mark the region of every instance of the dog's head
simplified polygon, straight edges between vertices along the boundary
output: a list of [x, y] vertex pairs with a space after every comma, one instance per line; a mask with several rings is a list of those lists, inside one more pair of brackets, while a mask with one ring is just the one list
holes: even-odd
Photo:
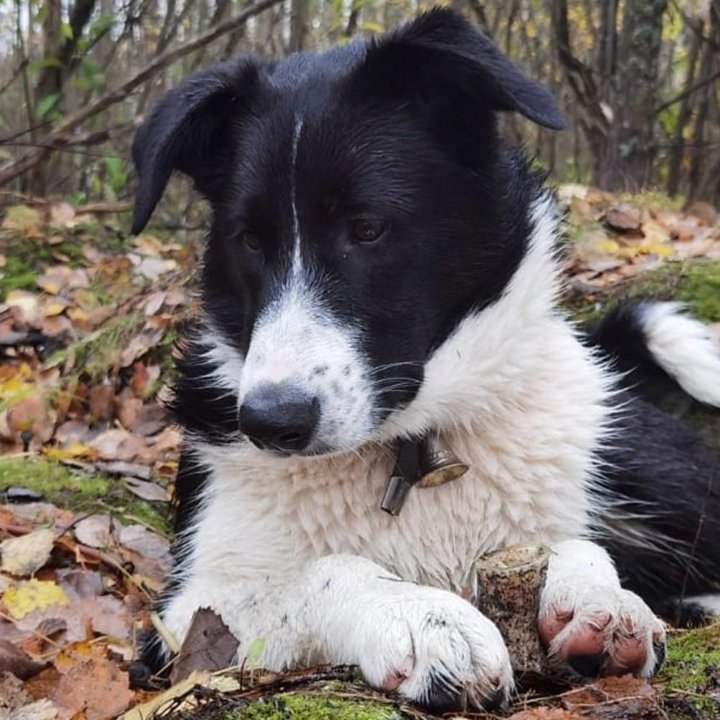
[[174, 170], [189, 175], [211, 204], [213, 214], [204, 267], [203, 299], [214, 342], [237, 356], [237, 377], [224, 379], [238, 389], [240, 429], [258, 446], [284, 454], [318, 454], [352, 449], [369, 440], [388, 415], [411, 402], [421, 386], [426, 362], [464, 315], [497, 299], [521, 260], [527, 240], [527, 183], [520, 182], [516, 159], [497, 144], [495, 112], [516, 111], [545, 127], [560, 128], [563, 123], [552, 96], [517, 69], [470, 22], [447, 10], [434, 10], [375, 42], [353, 44], [321, 54], [296, 54], [279, 63], [244, 56], [192, 76], [166, 96], [136, 137], [133, 153], [139, 176], [134, 232], [143, 229]]

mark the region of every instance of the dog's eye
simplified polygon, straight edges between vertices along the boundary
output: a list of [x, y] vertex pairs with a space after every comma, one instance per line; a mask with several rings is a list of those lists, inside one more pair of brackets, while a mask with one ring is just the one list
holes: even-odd
[[260, 251], [261, 247], [259, 236], [251, 230], [246, 229], [239, 232], [239, 237], [240, 241], [244, 243], [246, 247], [254, 252]]
[[380, 238], [385, 230], [385, 226], [383, 222], [378, 220], [364, 218], [353, 221], [351, 228], [352, 234], [355, 241], [361, 243], [370, 243]]

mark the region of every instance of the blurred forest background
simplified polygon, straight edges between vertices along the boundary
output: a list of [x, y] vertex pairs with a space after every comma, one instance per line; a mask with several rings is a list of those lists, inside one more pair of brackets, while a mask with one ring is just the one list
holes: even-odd
[[[250, 52], [279, 57], [295, 51], [321, 49], [388, 30], [427, 5], [414, 0], [0, 0], [0, 186], [18, 202], [18, 191], [32, 197], [64, 196], [76, 205], [106, 203], [108, 209], [126, 210], [132, 184], [129, 148], [133, 132], [161, 94], [193, 70], [237, 53]], [[608, 191], [655, 189], [674, 197], [720, 205], [720, 0], [450, 0], [452, 4], [477, 22], [508, 55], [556, 94], [569, 121], [569, 131], [555, 135], [510, 117], [505, 121], [507, 134], [524, 144], [557, 181], [586, 183]]]

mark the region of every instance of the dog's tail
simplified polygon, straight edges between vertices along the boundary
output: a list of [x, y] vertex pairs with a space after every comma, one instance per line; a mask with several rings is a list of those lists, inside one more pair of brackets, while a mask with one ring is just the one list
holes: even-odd
[[628, 382], [641, 387], [654, 382], [670, 379], [696, 400], [720, 408], [720, 343], [713, 339], [706, 325], [683, 314], [683, 304], [672, 302], [638, 302], [621, 304], [607, 314], [589, 334], [590, 342], [610, 357], [618, 370], [627, 373]]

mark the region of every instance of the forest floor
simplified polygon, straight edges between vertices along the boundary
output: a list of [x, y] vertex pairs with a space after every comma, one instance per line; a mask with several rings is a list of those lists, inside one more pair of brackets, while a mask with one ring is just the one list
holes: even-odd
[[[152, 624], [151, 608], [167, 573], [173, 482], [179, 455], [179, 437], [166, 416], [161, 403], [173, 376], [172, 349], [198, 309], [191, 279], [201, 251], [201, 238], [185, 231], [148, 233], [128, 238], [123, 217], [84, 214], [66, 203], [7, 206], [0, 218], [0, 720], [105, 719], [117, 717], [211, 720], [384, 720], [430, 717], [366, 687], [352, 668], [317, 668], [281, 676], [261, 671], [257, 658], [249, 658], [243, 668], [215, 673], [199, 671], [172, 687], [136, 675], [137, 635]], [[712, 209], [698, 204], [688, 213], [661, 196], [617, 197], [576, 185], [558, 189], [568, 220], [565, 231], [568, 312], [581, 322], [590, 322], [619, 298], [642, 296], [683, 301], [720, 338], [720, 226]], [[688, 631], [672, 629], [666, 667], [652, 683], [628, 678], [599, 680], [584, 687], [532, 685], [519, 692], [506, 716], [519, 720], [662, 718], [720, 720], [720, 625]], [[672, 410], [697, 425], [712, 443], [720, 438], [720, 414], [685, 405]], [[496, 717], [483, 712], [454, 717]]]

